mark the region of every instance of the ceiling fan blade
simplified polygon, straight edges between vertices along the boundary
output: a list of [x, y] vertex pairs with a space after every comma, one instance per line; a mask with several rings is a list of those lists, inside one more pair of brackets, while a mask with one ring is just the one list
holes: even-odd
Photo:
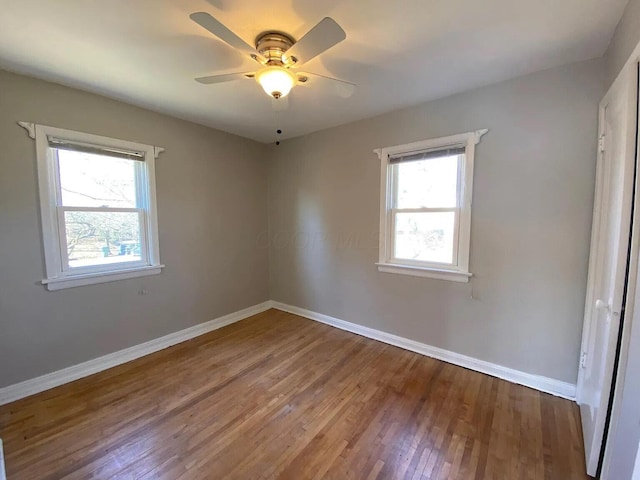
[[296, 66], [299, 66], [309, 61], [313, 58], [329, 49], [342, 41], [346, 38], [346, 34], [342, 28], [331, 18], [325, 17], [288, 50], [286, 51], [285, 55], [290, 58], [294, 56], [297, 60]]
[[356, 89], [356, 85], [350, 82], [312, 73], [298, 73], [298, 85], [304, 86], [318, 84], [324, 84], [331, 88], [334, 94], [342, 98], [348, 98], [352, 96]]
[[278, 99], [272, 98], [272, 106], [274, 111], [278, 112], [287, 110], [289, 107], [289, 96], [285, 96]]
[[250, 79], [254, 77], [255, 74], [251, 72], [244, 73], [232, 73], [217, 75], [203, 77], [199, 77], [195, 79], [198, 82], [206, 85], [226, 82], [248, 78]]
[[193, 21], [211, 33], [231, 46], [241, 51], [250, 55], [253, 59], [262, 63], [266, 61], [256, 50], [256, 49], [247, 43], [223, 24], [206, 12], [197, 12], [191, 14], [190, 17]]

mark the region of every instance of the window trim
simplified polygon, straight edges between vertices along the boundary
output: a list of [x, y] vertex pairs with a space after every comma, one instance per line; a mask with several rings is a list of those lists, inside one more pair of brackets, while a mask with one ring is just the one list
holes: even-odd
[[[155, 160], [164, 149], [159, 147], [59, 128], [25, 122], [18, 122], [35, 141], [36, 151], [40, 213], [45, 264], [45, 277], [41, 282], [50, 291], [149, 275], [159, 274], [164, 266], [160, 261], [156, 199], [155, 174]], [[65, 207], [58, 205], [58, 191], [59, 175], [56, 157], [50, 155], [49, 137], [100, 147], [143, 153], [144, 166], [141, 170], [145, 175], [138, 175], [137, 184], [136, 193], [141, 186], [145, 191], [141, 217], [141, 235], [147, 255], [146, 262], [133, 261], [109, 265], [102, 267], [79, 267], [70, 272], [64, 260], [62, 232], [60, 214], [64, 215]], [[83, 209], [74, 206], [72, 210]], [[100, 210], [100, 208], [90, 208], [90, 210]], [[120, 209], [122, 210], [141, 210], [139, 209]]]
[[[376, 264], [380, 272], [432, 278], [467, 283], [472, 275], [469, 271], [469, 260], [473, 180], [475, 147], [489, 129], [481, 129], [476, 131], [388, 147], [379, 148], [374, 150], [380, 161], [380, 229], [379, 258]], [[454, 257], [457, 261], [455, 265], [420, 262], [394, 258], [392, 250], [393, 242], [394, 209], [393, 186], [394, 177], [391, 173], [390, 156], [416, 151], [449, 147], [465, 146], [464, 160], [459, 168], [460, 190], [459, 208], [458, 247], [454, 249]]]

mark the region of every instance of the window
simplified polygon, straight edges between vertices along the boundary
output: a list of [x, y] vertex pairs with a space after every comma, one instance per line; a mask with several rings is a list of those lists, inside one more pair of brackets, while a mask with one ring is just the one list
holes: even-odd
[[155, 195], [154, 159], [161, 149], [151, 146], [44, 126], [27, 124], [36, 139], [41, 216], [46, 269], [46, 277], [42, 282], [49, 290], [53, 290], [160, 273], [162, 266], [159, 257]]
[[472, 275], [469, 271], [469, 255], [474, 148], [488, 130], [481, 130], [474, 132], [375, 150], [381, 161], [381, 202], [380, 223], [381, 235], [378, 268], [381, 272], [403, 274], [463, 282], [467, 282]]

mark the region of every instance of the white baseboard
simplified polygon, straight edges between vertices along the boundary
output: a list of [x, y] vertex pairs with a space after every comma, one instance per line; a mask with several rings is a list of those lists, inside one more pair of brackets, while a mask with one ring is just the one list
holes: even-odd
[[576, 394], [576, 385], [547, 377], [531, 374], [467, 356], [432, 346], [395, 335], [363, 326], [297, 307], [288, 305], [279, 302], [271, 301], [271, 307], [294, 314], [395, 346], [456, 365], [522, 385], [550, 394], [571, 400], [575, 400]]
[[402, 337], [297, 307], [273, 301], [268, 301], [168, 335], [67, 368], [16, 384], [0, 388], [0, 405], [8, 403], [102, 371], [125, 363], [207, 333], [273, 308], [294, 314], [363, 336], [463, 367], [571, 400], [575, 400], [576, 392], [576, 385], [550, 378], [527, 373], [428, 345]]
[[177, 332], [137, 345], [76, 365], [10, 386], [0, 388], [0, 405], [8, 403], [102, 371], [125, 363], [169, 347], [239, 321], [272, 308], [272, 302], [268, 301]]

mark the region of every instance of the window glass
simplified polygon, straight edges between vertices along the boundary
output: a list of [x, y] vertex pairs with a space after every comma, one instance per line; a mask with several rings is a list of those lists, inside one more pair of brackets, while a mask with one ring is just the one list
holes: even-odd
[[395, 228], [394, 257], [399, 259], [415, 261], [450, 264], [454, 262], [453, 253], [454, 249], [455, 223], [456, 219], [455, 212], [412, 212], [408, 213], [396, 213]]
[[461, 156], [457, 155], [409, 162], [394, 164], [395, 174], [397, 179], [396, 208], [402, 209], [413, 208], [447, 208], [456, 207], [457, 201], [458, 167]]
[[61, 194], [61, 201], [64, 206], [102, 207], [136, 207], [136, 197], [135, 168], [138, 161], [82, 152], [57, 149], [58, 154]]
[[73, 268], [129, 262], [137, 262], [142, 261], [140, 225], [140, 215], [136, 212], [115, 212], [65, 211], [64, 215], [68, 262], [69, 267]]

